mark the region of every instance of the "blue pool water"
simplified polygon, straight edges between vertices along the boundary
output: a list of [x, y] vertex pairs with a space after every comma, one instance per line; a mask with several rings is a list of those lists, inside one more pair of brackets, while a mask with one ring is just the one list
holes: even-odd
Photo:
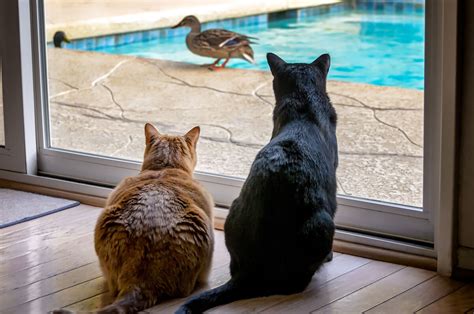
[[[267, 52], [274, 52], [289, 62], [310, 62], [323, 53], [330, 53], [332, 60], [330, 79], [386, 86], [393, 86], [422, 90], [424, 86], [424, 12], [399, 13], [374, 10], [369, 11], [345, 9], [335, 13], [327, 13], [311, 17], [284, 19], [273, 21], [266, 21], [252, 25], [233, 27], [229, 30], [258, 37], [258, 44], [254, 45], [256, 64], [250, 64], [242, 60], [232, 59], [227, 66], [232, 68], [268, 70], [265, 56]], [[94, 48], [93, 50], [107, 53], [129, 55], [195, 63], [197, 64], [212, 63], [212, 59], [196, 56], [189, 52], [185, 44], [185, 36], [186, 30], [176, 36], [162, 37], [152, 40], [101, 48]], [[218, 21], [211, 27], [220, 27]], [[203, 29], [210, 28], [204, 24]]]

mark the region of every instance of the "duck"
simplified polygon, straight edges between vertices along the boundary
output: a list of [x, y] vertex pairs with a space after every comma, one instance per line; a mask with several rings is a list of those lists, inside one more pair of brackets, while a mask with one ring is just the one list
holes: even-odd
[[[194, 54], [205, 57], [216, 58], [215, 62], [208, 66], [210, 70], [224, 69], [231, 58], [241, 58], [251, 63], [255, 63], [253, 50], [250, 45], [256, 38], [223, 29], [209, 29], [201, 32], [201, 24], [197, 17], [193, 15], [189, 15], [184, 18], [176, 25], [172, 27], [173, 29], [181, 27], [188, 27], [192, 30], [186, 35], [186, 44], [188, 49]], [[223, 59], [226, 59], [219, 67], [218, 63]]]
[[62, 44], [63, 42], [70, 43], [70, 41], [66, 35], [64, 31], [58, 31], [54, 33], [53, 39], [54, 47], [58, 48], [62, 48]]

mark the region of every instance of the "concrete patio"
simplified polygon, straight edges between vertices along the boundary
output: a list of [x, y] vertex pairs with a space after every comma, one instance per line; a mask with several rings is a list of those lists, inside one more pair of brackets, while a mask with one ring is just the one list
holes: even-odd
[[[231, 69], [215, 72], [195, 65], [123, 56], [55, 49], [48, 49], [49, 71], [49, 87], [52, 139], [52, 146], [141, 161], [144, 147], [143, 126], [145, 122], [153, 122], [161, 132], [181, 134], [197, 124], [203, 128], [198, 148], [198, 170], [232, 176], [245, 177], [257, 151], [269, 141], [272, 125], [271, 114], [275, 103], [271, 86], [272, 77], [269, 72]], [[338, 171], [339, 192], [343, 194], [418, 206], [422, 205], [423, 123], [423, 91], [331, 81], [328, 86], [329, 93], [338, 114], [338, 135], [340, 154], [340, 165]]]

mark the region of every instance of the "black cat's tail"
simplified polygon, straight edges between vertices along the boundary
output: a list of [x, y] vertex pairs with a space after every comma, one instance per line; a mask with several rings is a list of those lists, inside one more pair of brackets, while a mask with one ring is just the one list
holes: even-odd
[[174, 314], [193, 314], [202, 313], [207, 310], [214, 307], [239, 300], [262, 296], [264, 293], [258, 289], [248, 287], [232, 279], [230, 281], [216, 288], [206, 291], [201, 294], [187, 300]]

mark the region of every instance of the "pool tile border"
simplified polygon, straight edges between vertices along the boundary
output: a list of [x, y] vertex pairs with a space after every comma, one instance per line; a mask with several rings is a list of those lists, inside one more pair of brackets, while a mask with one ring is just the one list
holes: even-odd
[[[348, 3], [334, 3], [320, 6], [289, 10], [282, 12], [269, 13], [236, 18], [213, 21], [203, 23], [203, 29], [218, 28], [232, 29], [237, 27], [257, 25], [266, 25], [271, 20], [279, 17], [294, 18], [298, 21], [304, 21], [323, 14], [338, 14], [342, 12], [346, 9], [353, 6]], [[92, 51], [107, 48], [107, 47], [124, 45], [132, 43], [150, 41], [162, 38], [166, 38], [186, 35], [188, 30], [184, 28], [172, 29], [168, 27], [148, 30], [93, 37], [74, 40], [69, 43], [64, 43], [63, 48], [75, 50], [81, 50]], [[355, 5], [357, 9], [384, 11], [388, 13], [393, 12], [402, 12], [408, 14], [420, 13], [424, 11], [424, 0], [356, 0]], [[52, 42], [47, 45], [52, 47]]]

